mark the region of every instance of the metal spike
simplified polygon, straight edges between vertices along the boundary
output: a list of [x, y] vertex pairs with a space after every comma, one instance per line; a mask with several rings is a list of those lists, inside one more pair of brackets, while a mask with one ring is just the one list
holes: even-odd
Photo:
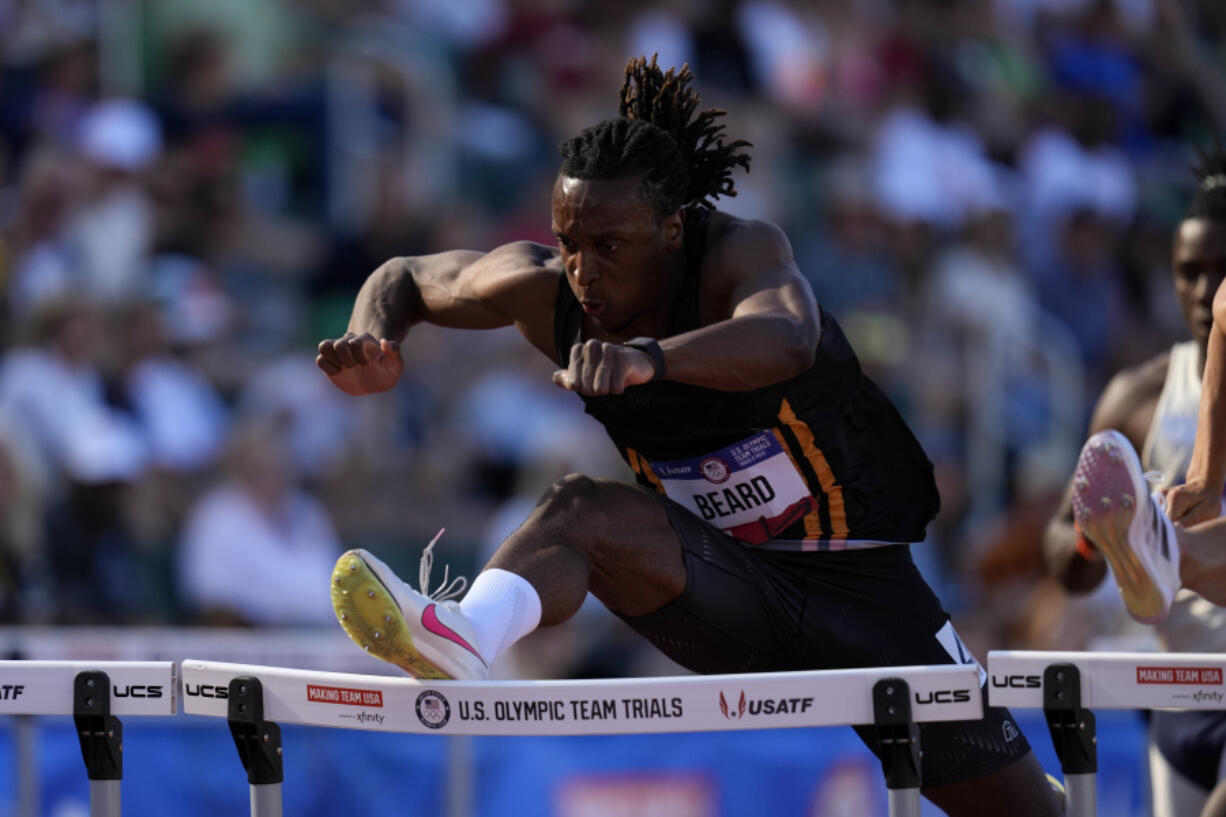
[[355, 572], [359, 569], [359, 564], [357, 560], [351, 560], [348, 566], [351, 572]]
[[339, 620], [344, 621], [348, 620], [348, 614], [345, 612], [341, 612], [339, 615]]
[[381, 638], [382, 637], [382, 633], [380, 631], [376, 630], [374, 631], [373, 632], [373, 638], [377, 640]]
[[1100, 503], [1104, 509], [1110, 509], [1112, 504], [1109, 497], [1105, 496], [1101, 498]]
[[370, 589], [367, 593], [368, 598], [375, 598], [376, 594], [375, 590], [374, 589]]
[[1121, 503], [1124, 508], [1131, 508], [1133, 504], [1133, 497], [1129, 494], [1123, 494], [1121, 497]]

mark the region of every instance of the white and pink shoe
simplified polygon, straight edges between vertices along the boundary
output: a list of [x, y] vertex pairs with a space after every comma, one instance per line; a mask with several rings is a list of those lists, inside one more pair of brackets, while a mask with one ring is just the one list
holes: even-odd
[[1081, 451], [1074, 476], [1073, 509], [1078, 526], [1084, 535], [1107, 559], [1129, 613], [1139, 621], [1153, 625], [1165, 619], [1180, 584], [1180, 552], [1174, 528], [1165, 513], [1160, 495], [1150, 495], [1138, 456], [1127, 438], [1116, 430], [1106, 430], [1091, 436]]
[[415, 591], [397, 577], [387, 565], [362, 548], [348, 551], [337, 562], [332, 575], [331, 593], [333, 608], [342, 627], [352, 640], [376, 657], [400, 667], [414, 677], [427, 679], [486, 680], [490, 670], [479, 653], [472, 627], [453, 598], [463, 592], [467, 581], [460, 577], [449, 583], [445, 572], [442, 585], [431, 594], [427, 588], [436, 537], [423, 552], [419, 579], [422, 592]]

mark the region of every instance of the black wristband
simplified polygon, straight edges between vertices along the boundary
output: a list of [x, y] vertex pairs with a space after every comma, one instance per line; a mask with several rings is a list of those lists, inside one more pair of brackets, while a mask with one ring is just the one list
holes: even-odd
[[665, 376], [667, 369], [665, 357], [660, 345], [655, 339], [647, 337], [636, 337], [622, 344], [624, 346], [636, 349], [646, 353], [651, 359], [654, 371], [653, 380], [659, 380]]

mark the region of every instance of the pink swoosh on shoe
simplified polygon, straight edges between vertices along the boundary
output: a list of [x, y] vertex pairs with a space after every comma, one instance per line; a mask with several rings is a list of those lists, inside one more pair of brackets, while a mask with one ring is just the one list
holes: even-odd
[[435, 610], [436, 604], [431, 604], [423, 610], [421, 618], [422, 624], [429, 632], [449, 640], [467, 650], [480, 659], [484, 665], [484, 660], [473, 646], [467, 642], [464, 638], [440, 621]]

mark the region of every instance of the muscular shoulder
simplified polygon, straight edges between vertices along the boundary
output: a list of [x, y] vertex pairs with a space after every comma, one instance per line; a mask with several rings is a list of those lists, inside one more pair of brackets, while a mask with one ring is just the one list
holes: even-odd
[[1138, 365], [1122, 370], [1111, 379], [1100, 397], [1095, 409], [1090, 429], [1092, 433], [1105, 429], [1114, 428], [1124, 433], [1139, 451], [1142, 447], [1164, 386], [1169, 366], [1170, 354], [1168, 350]]
[[549, 282], [556, 283], [556, 278], [562, 268], [557, 248], [526, 241], [517, 241], [500, 246], [488, 252], [474, 265], [480, 272], [478, 284], [488, 289], [496, 289], [511, 285], [539, 285]]
[[708, 228], [706, 252], [702, 264], [704, 291], [720, 299], [755, 279], [769, 277], [775, 284], [802, 280], [793, 258], [791, 245], [781, 228], [768, 221], [743, 219], [716, 211], [711, 214]]
[[464, 280], [458, 291], [465, 292], [514, 320], [522, 320], [525, 316], [538, 312], [544, 304], [552, 302], [562, 268], [556, 248], [525, 241], [504, 244], [484, 254], [476, 254], [460, 267], [458, 274]]
[[769, 221], [753, 219], [743, 219], [717, 211], [711, 213], [708, 229], [708, 243], [705, 264], [723, 267], [742, 267], [750, 269], [792, 261], [792, 249], [787, 237], [781, 228]]

